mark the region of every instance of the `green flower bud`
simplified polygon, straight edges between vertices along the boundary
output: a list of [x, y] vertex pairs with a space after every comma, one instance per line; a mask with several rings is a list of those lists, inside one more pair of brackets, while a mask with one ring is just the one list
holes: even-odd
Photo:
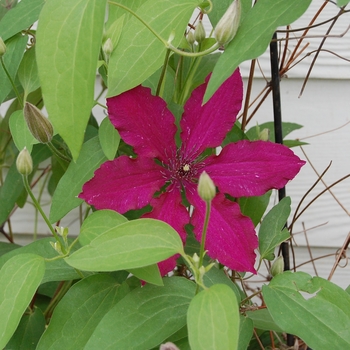
[[200, 43], [206, 38], [206, 34], [204, 26], [201, 20], [200, 19], [195, 29], [194, 33], [194, 37], [197, 42]]
[[109, 57], [111, 54], [113, 50], [113, 44], [111, 38], [108, 38], [103, 45], [103, 50], [105, 54]]
[[16, 165], [18, 172], [22, 175], [28, 175], [32, 172], [33, 168], [33, 165], [32, 158], [26, 147], [19, 153], [19, 154], [16, 161]]
[[208, 174], [204, 171], [203, 171], [199, 178], [198, 186], [197, 191], [198, 189], [198, 193], [201, 198], [202, 199], [207, 202], [211, 201], [215, 196], [216, 194], [216, 187], [214, 183]]
[[50, 142], [53, 136], [53, 128], [50, 122], [42, 113], [37, 107], [27, 102], [26, 103], [24, 109], [24, 117], [26, 121], [28, 127], [33, 136], [41, 143], [46, 143]]
[[284, 270], [284, 261], [282, 256], [279, 256], [273, 263], [271, 267], [270, 274], [274, 277], [279, 274], [281, 274]]
[[0, 57], [1, 57], [5, 54], [6, 50], [6, 46], [4, 42], [0, 36]]
[[191, 46], [195, 43], [195, 39], [194, 35], [192, 31], [189, 31], [187, 35], [187, 40], [190, 46]]
[[258, 136], [259, 138], [259, 140], [266, 141], [270, 140], [269, 139], [270, 132], [269, 129], [265, 128], [261, 131], [260, 131]]
[[214, 35], [217, 41], [220, 45], [224, 45], [229, 43], [235, 36], [238, 29], [240, 23], [241, 11], [241, 0], [234, 0], [218, 23], [214, 31]]

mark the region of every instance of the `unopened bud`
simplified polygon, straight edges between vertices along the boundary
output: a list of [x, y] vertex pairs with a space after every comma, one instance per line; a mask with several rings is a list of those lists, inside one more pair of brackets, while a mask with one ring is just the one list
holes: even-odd
[[192, 31], [189, 31], [187, 35], [187, 40], [190, 46], [192, 46], [194, 44], [195, 40], [195, 39], [194, 35]]
[[108, 38], [103, 45], [103, 50], [105, 54], [109, 57], [111, 54], [113, 50], [113, 44], [111, 38]]
[[198, 193], [201, 198], [202, 199], [207, 202], [211, 201], [215, 196], [216, 194], [216, 187], [214, 183], [208, 174], [204, 171], [203, 171], [199, 178], [198, 187]]
[[270, 140], [269, 139], [270, 132], [269, 129], [265, 128], [261, 131], [260, 131], [258, 136], [259, 140], [266, 141]]
[[19, 153], [19, 154], [16, 161], [16, 165], [18, 172], [22, 175], [28, 175], [32, 172], [33, 168], [33, 165], [32, 158], [26, 147]]
[[0, 36], [0, 57], [1, 57], [5, 54], [6, 50], [6, 46], [4, 42]]
[[197, 42], [200, 43], [205, 39], [206, 35], [205, 29], [203, 24], [201, 20], [200, 19], [195, 29], [194, 33], [194, 37]]
[[28, 127], [33, 136], [41, 143], [46, 143], [50, 142], [53, 136], [53, 128], [50, 122], [42, 113], [37, 107], [27, 102], [26, 103], [24, 109], [24, 117], [26, 121]]
[[179, 349], [175, 344], [171, 342], [168, 342], [164, 344], [161, 344], [159, 350], [179, 350]]
[[224, 45], [230, 42], [234, 37], [238, 29], [240, 23], [241, 11], [241, 0], [234, 0], [218, 23], [214, 31], [215, 38], [220, 45]]
[[284, 270], [284, 261], [282, 256], [279, 256], [273, 263], [271, 267], [270, 274], [274, 277], [279, 274], [283, 272]]

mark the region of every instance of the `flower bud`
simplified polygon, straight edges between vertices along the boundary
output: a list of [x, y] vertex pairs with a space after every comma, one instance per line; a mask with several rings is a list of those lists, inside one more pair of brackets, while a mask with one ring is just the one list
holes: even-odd
[[33, 168], [33, 165], [32, 158], [26, 147], [19, 153], [19, 154], [16, 161], [16, 165], [18, 172], [22, 175], [28, 175], [32, 172]]
[[201, 198], [202, 199], [207, 202], [211, 201], [215, 196], [216, 194], [216, 187], [214, 183], [208, 174], [204, 171], [203, 171], [199, 178], [198, 187], [198, 193]]
[[189, 31], [187, 35], [187, 40], [190, 46], [192, 46], [194, 44], [195, 40], [195, 39], [194, 35], [192, 31]]
[[279, 256], [273, 263], [271, 267], [270, 274], [274, 277], [279, 274], [283, 272], [284, 270], [284, 261], [282, 256]]
[[27, 102], [26, 103], [24, 109], [24, 117], [26, 121], [28, 127], [33, 136], [41, 143], [46, 143], [50, 142], [53, 136], [53, 128], [50, 122], [42, 113], [37, 107]]
[[234, 0], [218, 23], [214, 31], [214, 35], [217, 41], [220, 45], [224, 45], [230, 42], [234, 37], [238, 29], [240, 23], [241, 11], [241, 0]]
[[111, 54], [113, 50], [113, 44], [111, 38], [108, 38], [103, 45], [103, 50], [105, 54], [109, 57]]
[[197, 42], [200, 43], [205, 39], [206, 35], [205, 29], [203, 24], [201, 20], [200, 19], [195, 29], [194, 33], [194, 37]]
[[168, 342], [164, 344], [161, 344], [159, 350], [179, 350], [179, 349], [175, 344], [171, 342]]
[[5, 54], [6, 50], [6, 46], [4, 42], [0, 36], [0, 57], [1, 57]]
[[258, 136], [259, 140], [266, 141], [270, 140], [269, 139], [270, 132], [269, 129], [265, 128], [261, 131], [260, 131]]

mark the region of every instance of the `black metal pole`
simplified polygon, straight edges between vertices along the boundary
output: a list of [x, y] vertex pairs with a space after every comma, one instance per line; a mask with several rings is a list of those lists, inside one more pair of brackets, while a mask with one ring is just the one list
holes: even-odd
[[[280, 92], [280, 75], [279, 71], [278, 50], [277, 35], [278, 34], [274, 33], [272, 40], [270, 44], [270, 52], [271, 74], [271, 81], [273, 104], [274, 123], [275, 141], [276, 143], [283, 144], [282, 123], [281, 101]], [[284, 241], [281, 245], [281, 250], [284, 262], [284, 270], [290, 270], [289, 243]], [[287, 345], [291, 347], [294, 343], [294, 339], [293, 335], [287, 334]], [[278, 191], [279, 196], [279, 200], [283, 199], [286, 195], [285, 187], [284, 187]]]

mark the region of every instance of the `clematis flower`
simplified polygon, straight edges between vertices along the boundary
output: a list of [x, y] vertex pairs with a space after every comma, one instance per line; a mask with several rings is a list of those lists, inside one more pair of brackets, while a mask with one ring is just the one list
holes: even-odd
[[[177, 147], [175, 141], [176, 132], [175, 119], [161, 98], [152, 95], [150, 89], [140, 86], [114, 97], [107, 99], [109, 117], [112, 123], [118, 130], [123, 140], [134, 148], [137, 158], [122, 156], [104, 163], [95, 173], [94, 177], [83, 186], [83, 192], [78, 196], [97, 209], [110, 209], [123, 213], [133, 209], [139, 209], [149, 204], [153, 207], [152, 211], [143, 216], [159, 219], [168, 223], [177, 231], [184, 243], [186, 239], [185, 225], [191, 222], [196, 237], [200, 242], [205, 212], [205, 203], [196, 192], [199, 175], [205, 170], [218, 188], [218, 193], [213, 200], [205, 247], [209, 256], [233, 270], [254, 272], [255, 252], [258, 242], [253, 223], [250, 218], [243, 216], [237, 203], [226, 198], [225, 193], [235, 197], [262, 195], [271, 189], [281, 188], [298, 173], [304, 162], [285, 146], [264, 141], [241, 141], [226, 145], [218, 155], [203, 153], [207, 148], [214, 149], [221, 145], [227, 133], [233, 126], [241, 106], [243, 95], [243, 86], [240, 74], [237, 69], [224, 83], [203, 107], [202, 102], [207, 83], [196, 88], [186, 103], [180, 125], [181, 146]], [[172, 270], [176, 263], [175, 257], [159, 264], [162, 275]], [[191, 217], [189, 212], [183, 203], [183, 194], [194, 208]]]

